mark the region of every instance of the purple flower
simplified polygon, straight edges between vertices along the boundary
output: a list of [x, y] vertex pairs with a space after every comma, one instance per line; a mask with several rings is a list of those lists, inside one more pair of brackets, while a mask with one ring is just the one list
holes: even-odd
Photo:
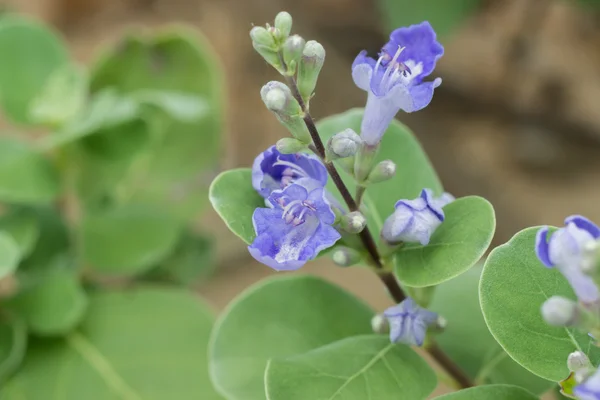
[[251, 255], [260, 262], [276, 270], [295, 270], [301, 267], [308, 261], [316, 257], [320, 251], [333, 246], [341, 237], [340, 233], [331, 226], [335, 220], [335, 216], [328, 201], [326, 200], [323, 188], [309, 189], [299, 184], [291, 184], [284, 189], [275, 191], [269, 196], [268, 200], [274, 208], [257, 208], [253, 215], [253, 224], [257, 236], [253, 243], [248, 247]]
[[377, 61], [367, 56], [365, 50], [356, 57], [352, 67], [352, 73], [355, 84], [360, 88], [368, 92], [368, 98], [361, 128], [361, 136], [367, 144], [373, 146], [380, 142], [385, 131], [398, 111], [412, 112], [420, 110], [429, 104], [433, 96], [434, 89], [441, 84], [441, 78], [437, 78], [430, 82], [423, 82], [423, 78], [427, 77], [433, 70], [437, 61], [443, 54], [444, 50], [442, 46], [436, 39], [436, 35], [430, 24], [426, 21], [419, 24], [397, 29], [390, 36], [390, 41], [384, 45]]
[[560, 228], [548, 238], [549, 227], [543, 227], [538, 231], [536, 239], [536, 255], [546, 267], [557, 267], [569, 282], [579, 299], [585, 303], [592, 303], [600, 300], [600, 292], [593, 279], [584, 273], [581, 268], [584, 255], [584, 246], [588, 243], [600, 238], [600, 228], [584, 217], [577, 215], [566, 218], [565, 223], [566, 227]]
[[267, 198], [275, 190], [281, 190], [293, 183], [298, 181], [303, 185], [308, 188], [324, 187], [327, 181], [327, 172], [325, 167], [317, 157], [306, 154], [299, 153], [295, 154], [282, 154], [273, 146], [272, 146], [257, 157], [254, 162], [252, 169], [252, 182], [253, 186], [262, 197]]
[[422, 308], [416, 304], [413, 299], [409, 297], [396, 306], [391, 307], [384, 311], [385, 318], [387, 317], [390, 327], [390, 341], [393, 343], [402, 343], [412, 345], [423, 346], [427, 328], [436, 322], [438, 318], [437, 314]]
[[385, 220], [381, 234], [384, 239], [389, 243], [396, 243], [400, 242], [428, 244], [431, 236], [444, 219], [444, 215], [442, 207], [454, 200], [454, 197], [447, 193], [438, 198], [434, 198], [431, 189], [423, 189], [420, 196], [413, 200], [399, 200], [396, 204], [394, 213]]
[[580, 400], [600, 400], [600, 370], [597, 370], [593, 375], [585, 380], [574, 388], [573, 393]]

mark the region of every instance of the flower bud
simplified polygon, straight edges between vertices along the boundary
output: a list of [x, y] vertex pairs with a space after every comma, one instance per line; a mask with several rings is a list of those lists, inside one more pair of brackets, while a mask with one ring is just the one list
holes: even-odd
[[389, 331], [389, 322], [387, 318], [382, 314], [377, 314], [372, 318], [371, 323], [372, 329], [374, 333], [381, 334], [387, 334]]
[[307, 144], [302, 142], [297, 139], [293, 138], [283, 138], [278, 140], [276, 144], [276, 148], [280, 153], [285, 154], [291, 154], [300, 152], [306, 149]]
[[261, 96], [267, 108], [273, 112], [281, 123], [289, 130], [293, 137], [306, 144], [311, 143], [312, 139], [304, 121], [302, 111], [298, 102], [294, 99], [290, 90], [285, 84], [276, 81], [272, 81], [264, 85], [261, 91]]
[[543, 303], [541, 310], [543, 318], [548, 324], [555, 326], [572, 326], [578, 321], [578, 307], [576, 302], [560, 296], [552, 296]]
[[305, 40], [298, 35], [293, 35], [287, 39], [283, 47], [283, 57], [286, 64], [288, 68], [288, 74], [292, 74], [295, 73], [296, 67], [299, 60], [302, 55], [303, 50], [305, 45]]
[[291, 31], [292, 27], [292, 21], [293, 23], [292, 16], [287, 12], [283, 11], [278, 13], [275, 19], [274, 23], [274, 27], [278, 30], [278, 34], [281, 39], [285, 40], [289, 35]]
[[367, 225], [367, 221], [365, 217], [362, 213], [358, 211], [354, 211], [347, 214], [341, 217], [340, 221], [340, 225], [343, 230], [349, 233], [354, 234], [360, 233]]
[[390, 160], [385, 160], [378, 163], [372, 170], [369, 174], [367, 180], [368, 183], [377, 183], [385, 181], [390, 179], [394, 177], [396, 172], [396, 166], [394, 162]]
[[333, 252], [332, 257], [333, 260], [336, 265], [346, 267], [354, 265], [358, 263], [362, 258], [361, 253], [354, 249], [346, 247], [340, 247]]
[[277, 50], [277, 48], [275, 40], [269, 31], [264, 27], [260, 26], [256, 26], [251, 29], [250, 34], [253, 44], [264, 47], [274, 50]]
[[351, 129], [348, 129], [336, 134], [330, 138], [327, 144], [327, 155], [329, 159], [345, 158], [354, 156], [356, 153], [362, 141], [359, 135]]
[[325, 50], [321, 44], [312, 40], [306, 43], [303, 53], [298, 66], [297, 84], [300, 93], [303, 99], [308, 102], [316, 86], [317, 80], [325, 59]]
[[577, 372], [584, 369], [592, 368], [590, 361], [586, 354], [580, 351], [576, 351], [568, 355], [567, 364], [569, 371], [573, 372]]

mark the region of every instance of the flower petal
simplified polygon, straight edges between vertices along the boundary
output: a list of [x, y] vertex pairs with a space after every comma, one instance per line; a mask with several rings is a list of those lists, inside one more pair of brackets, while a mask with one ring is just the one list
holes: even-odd
[[600, 238], [600, 228], [594, 223], [590, 220], [580, 215], [574, 215], [565, 219], [565, 224], [567, 225], [571, 223], [575, 224], [578, 228], [586, 231], [592, 235], [594, 239]]
[[362, 51], [356, 58], [352, 66], [352, 75], [355, 85], [361, 89], [366, 91], [370, 90], [370, 84], [373, 72], [374, 60], [366, 56], [366, 51]]
[[538, 258], [545, 266], [550, 268], [554, 266], [550, 259], [549, 252], [549, 246], [547, 238], [548, 233], [549, 229], [548, 227], [543, 227], [537, 232], [536, 237], [536, 243], [535, 248], [536, 254]]

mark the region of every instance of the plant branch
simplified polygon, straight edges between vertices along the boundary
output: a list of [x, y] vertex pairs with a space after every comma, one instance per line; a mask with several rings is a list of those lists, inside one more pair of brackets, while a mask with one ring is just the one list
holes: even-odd
[[426, 349], [427, 351], [448, 374], [459, 384], [461, 388], [467, 388], [475, 386], [468, 375], [449, 358], [445, 352], [433, 341]]

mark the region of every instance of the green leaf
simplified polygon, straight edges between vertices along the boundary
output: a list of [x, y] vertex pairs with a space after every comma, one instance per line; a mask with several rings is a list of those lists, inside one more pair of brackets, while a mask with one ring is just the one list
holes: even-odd
[[538, 227], [526, 229], [518, 233], [507, 243], [494, 249], [486, 261], [481, 279], [479, 291], [481, 307], [488, 327], [497, 341], [513, 359], [532, 372], [546, 379], [557, 382], [567, 377], [569, 373], [566, 363], [569, 353], [578, 350], [585, 352], [595, 366], [600, 360], [600, 349], [593, 344], [593, 340], [586, 334], [577, 330], [550, 326], [542, 318], [540, 309], [544, 301], [552, 296], [557, 295], [575, 299], [574, 294], [566, 279], [555, 269], [545, 268], [535, 255], [535, 238]]
[[12, 203], [25, 203], [30, 204], [49, 203], [58, 195], [60, 188], [59, 177], [52, 164], [41, 155], [24, 143], [8, 137], [1, 137], [0, 142], [0, 201]]
[[517, 400], [539, 400], [539, 398], [524, 389], [510, 385], [490, 385], [486, 386], [482, 386], [466, 389], [453, 393], [441, 396], [435, 398], [435, 400]]
[[470, 196], [456, 200], [444, 207], [445, 220], [433, 234], [429, 244], [425, 246], [418, 244], [405, 244], [396, 252], [395, 261], [395, 273], [397, 277], [403, 284], [414, 287], [422, 287], [434, 285], [447, 281], [463, 273], [473, 266], [485, 253], [492, 240], [495, 230], [495, 216], [493, 207], [487, 200], [476, 196]]
[[33, 122], [43, 124], [52, 127], [60, 127], [74, 119], [80, 112], [83, 108], [87, 99], [88, 83], [88, 77], [86, 71], [81, 67], [75, 64], [67, 64], [55, 70], [52, 74], [51, 74], [42, 90], [33, 100], [30, 106], [30, 118]]
[[22, 261], [19, 267], [19, 273], [25, 273], [35, 275], [47, 272], [55, 261], [62, 259], [64, 254], [68, 251], [70, 246], [69, 233], [61, 215], [54, 208], [25, 209], [22, 211], [35, 217], [39, 232], [38, 239], [30, 254]]
[[377, 399], [382, 400], [404, 398], [414, 400], [424, 399], [435, 389], [437, 382], [435, 373], [422, 358], [407, 346], [391, 344], [387, 336], [366, 335], [347, 338], [302, 354], [284, 358], [271, 359], [266, 367], [265, 376], [265, 386], [268, 400], [342, 399], [349, 400]]
[[147, 151], [148, 159], [131, 179], [138, 183], [132, 201], [163, 207], [170, 210], [176, 215], [188, 218], [197, 213], [206, 203], [194, 199], [205, 199], [209, 181], [204, 176], [203, 170], [216, 167], [220, 154], [221, 134], [223, 127], [222, 95], [225, 91], [222, 82], [221, 69], [216, 62], [216, 58], [208, 43], [198, 32], [181, 29], [170, 29], [151, 36], [141, 37], [132, 35], [124, 38], [120, 44], [106, 53], [99, 62], [93, 73], [92, 91], [113, 87], [121, 93], [146, 100], [160, 106], [160, 110], [152, 107], [144, 114], [151, 123], [155, 137]]
[[340, 288], [318, 278], [307, 276], [292, 276], [294, 277], [272, 278], [260, 283], [247, 290], [232, 302], [220, 317], [213, 330], [209, 347], [211, 377], [218, 391], [230, 400], [265, 400], [263, 377], [267, 361], [275, 357], [284, 357], [302, 353], [351, 336], [366, 334], [371, 332], [370, 319], [374, 314], [366, 305], [350, 294]]
[[37, 220], [34, 214], [28, 210], [24, 209], [12, 209], [7, 214], [0, 216], [0, 230], [9, 233], [18, 245], [21, 258], [27, 257], [32, 251], [38, 239], [40, 232], [40, 228]]
[[42, 336], [64, 335], [76, 327], [83, 317], [88, 304], [88, 298], [79, 283], [78, 278], [74, 272], [63, 269], [59, 269], [49, 274], [43, 279], [32, 286], [24, 288], [20, 293], [8, 302], [8, 307], [24, 318], [32, 332]]
[[6, 379], [14, 373], [21, 364], [25, 356], [27, 345], [27, 328], [25, 323], [22, 319], [15, 316], [2, 315], [0, 318], [0, 385], [3, 385]]
[[13, 273], [17, 268], [20, 260], [20, 250], [18, 244], [9, 233], [0, 230], [0, 279], [8, 275]]
[[255, 233], [252, 220], [252, 216], [256, 208], [261, 207], [265, 207], [265, 201], [256, 191], [252, 186], [251, 169], [234, 169], [223, 172], [214, 179], [209, 190], [209, 198], [211, 203], [215, 210], [223, 220], [230, 230], [248, 244], [252, 243], [255, 237]]
[[[377, 237], [384, 220], [393, 213], [395, 203], [401, 199], [412, 199], [418, 196], [423, 188], [430, 188], [437, 194], [441, 194], [443, 189], [434, 169], [418, 141], [408, 127], [394, 120], [384, 135], [377, 161], [389, 159], [396, 163], [397, 169], [395, 177], [387, 181], [373, 185], [366, 191], [364, 201], [368, 209], [369, 226]], [[324, 142], [337, 133], [350, 127], [359, 133], [364, 109], [353, 109], [346, 112], [323, 119], [317, 125]], [[338, 168], [343, 180], [353, 194], [356, 186], [351, 176]], [[338, 192], [330, 178], [328, 188], [334, 195], [338, 196]]]
[[133, 291], [96, 293], [91, 296], [89, 310], [80, 328], [59, 340], [37, 340], [31, 344], [22, 369], [2, 390], [2, 400], [16, 400], [26, 398], [30, 400], [47, 400], [50, 393], [60, 400], [103, 400], [112, 399], [135, 400], [188, 400], [193, 399], [220, 400], [208, 380], [206, 345], [212, 323], [213, 317], [197, 296], [189, 292], [170, 289], [148, 288], [139, 288]]
[[152, 278], [174, 282], [182, 285], [189, 286], [200, 280], [207, 279], [214, 272], [216, 265], [216, 256], [214, 250], [214, 241], [211, 237], [195, 234], [191, 232], [185, 232], [179, 242], [176, 248], [170, 256], [166, 259], [154, 270], [149, 273], [149, 277]]
[[111, 210], [101, 213], [86, 216], [82, 222], [83, 254], [84, 259], [94, 271], [102, 274], [115, 275], [133, 275], [142, 273], [151, 268], [171, 253], [177, 244], [181, 231], [181, 225], [167, 214], [155, 209], [143, 207], [128, 206]]
[[16, 122], [21, 123], [34, 122], [30, 120], [29, 111], [30, 104], [44, 86], [53, 72], [68, 62], [68, 55], [67, 50], [62, 41], [55, 32], [37, 22], [17, 16], [3, 16], [0, 22], [0, 58], [2, 62], [0, 66], [0, 102], [7, 116]]
[[380, 8], [386, 24], [390, 31], [394, 29], [420, 23], [424, 21], [429, 21], [439, 36], [444, 36], [450, 33], [454, 30], [471, 15], [473, 15], [482, 2], [481, 0], [419, 0], [418, 2], [407, 0], [379, 0]]
[[447, 326], [443, 333], [436, 337], [436, 341], [447, 354], [453, 360], [479, 384], [511, 384], [522, 387], [536, 394], [540, 394], [548, 390], [552, 383], [531, 373], [510, 358], [497, 343], [487, 328], [479, 306], [478, 291], [479, 280], [482, 270], [482, 264], [472, 268], [467, 272], [452, 280], [445, 282], [437, 287], [430, 309], [442, 315], [448, 322]]

